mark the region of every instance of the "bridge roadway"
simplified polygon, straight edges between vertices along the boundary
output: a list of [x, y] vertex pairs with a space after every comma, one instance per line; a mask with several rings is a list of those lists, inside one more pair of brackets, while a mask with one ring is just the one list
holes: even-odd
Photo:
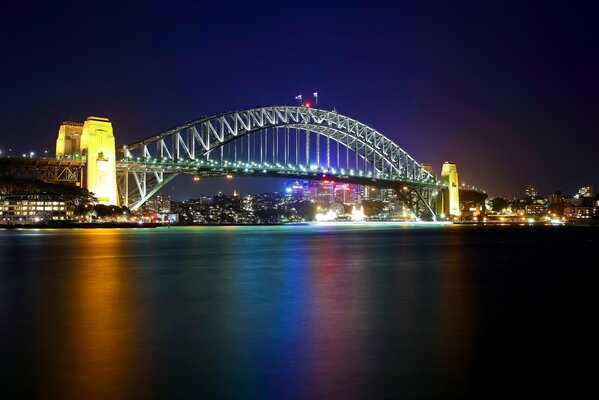
[[[118, 197], [121, 204], [136, 210], [175, 177], [182, 174], [207, 177], [229, 175], [238, 175], [318, 180], [331, 179], [338, 181], [387, 188], [398, 188], [398, 194], [416, 215], [427, 215], [434, 220], [437, 194], [448, 187], [437, 179], [425, 168], [393, 141], [369, 126], [335, 111], [298, 106], [266, 106], [228, 112], [190, 121], [122, 148], [121, 157], [114, 160], [108, 170], [116, 171]], [[52, 182], [78, 182], [85, 187], [85, 161], [67, 158], [59, 160], [14, 158], [2, 167], [14, 174], [19, 173], [13, 169], [19, 163], [24, 171], [28, 171]], [[457, 177], [450, 190], [456, 189]]]

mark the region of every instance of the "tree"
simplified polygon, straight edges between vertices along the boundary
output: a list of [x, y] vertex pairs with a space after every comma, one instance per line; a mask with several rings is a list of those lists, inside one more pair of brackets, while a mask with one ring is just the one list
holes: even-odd
[[499, 197], [495, 197], [491, 199], [492, 209], [495, 212], [500, 212], [508, 206], [508, 202], [506, 199]]
[[385, 204], [383, 201], [377, 200], [362, 200], [362, 204], [364, 208], [364, 215], [369, 216], [371, 216], [379, 214], [384, 211]]

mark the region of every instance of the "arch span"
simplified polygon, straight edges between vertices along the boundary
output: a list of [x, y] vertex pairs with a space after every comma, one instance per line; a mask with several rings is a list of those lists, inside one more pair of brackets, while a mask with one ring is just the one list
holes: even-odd
[[[333, 111], [296, 106], [269, 106], [228, 112], [188, 122], [138, 142], [123, 147], [123, 158], [119, 163], [119, 185], [122, 203], [135, 209], [141, 205], [177, 174], [203, 174], [223, 172], [234, 169], [247, 174], [254, 171], [287, 173], [298, 176], [323, 172], [358, 178], [407, 183], [429, 187], [440, 185], [428, 171], [398, 145], [376, 130], [356, 120]], [[134, 184], [130, 185], [130, 175]]]

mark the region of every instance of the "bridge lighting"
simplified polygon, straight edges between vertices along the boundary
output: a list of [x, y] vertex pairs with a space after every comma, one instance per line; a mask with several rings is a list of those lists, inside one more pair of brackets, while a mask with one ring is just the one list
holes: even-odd
[[310, 108], [311, 106], [310, 102], [306, 102], [304, 105], [305, 107]]

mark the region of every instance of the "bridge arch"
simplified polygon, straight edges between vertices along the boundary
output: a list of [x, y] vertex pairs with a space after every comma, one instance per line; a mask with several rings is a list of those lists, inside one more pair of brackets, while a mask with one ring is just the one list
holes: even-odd
[[[297, 106], [270, 106], [240, 110], [206, 117], [185, 123], [143, 140], [123, 147], [123, 159], [118, 163], [119, 175], [119, 186], [122, 202], [134, 209], [140, 206], [177, 174], [194, 174], [203, 169], [210, 168], [237, 167], [254, 168], [258, 166], [286, 170], [300, 168], [306, 171], [322, 171], [338, 173], [354, 173], [380, 179], [426, 185], [438, 184], [433, 176], [397, 144], [376, 130], [356, 120], [333, 111]], [[133, 176], [134, 185], [128, 185], [129, 175]], [[340, 154], [346, 159], [340, 161]]]

